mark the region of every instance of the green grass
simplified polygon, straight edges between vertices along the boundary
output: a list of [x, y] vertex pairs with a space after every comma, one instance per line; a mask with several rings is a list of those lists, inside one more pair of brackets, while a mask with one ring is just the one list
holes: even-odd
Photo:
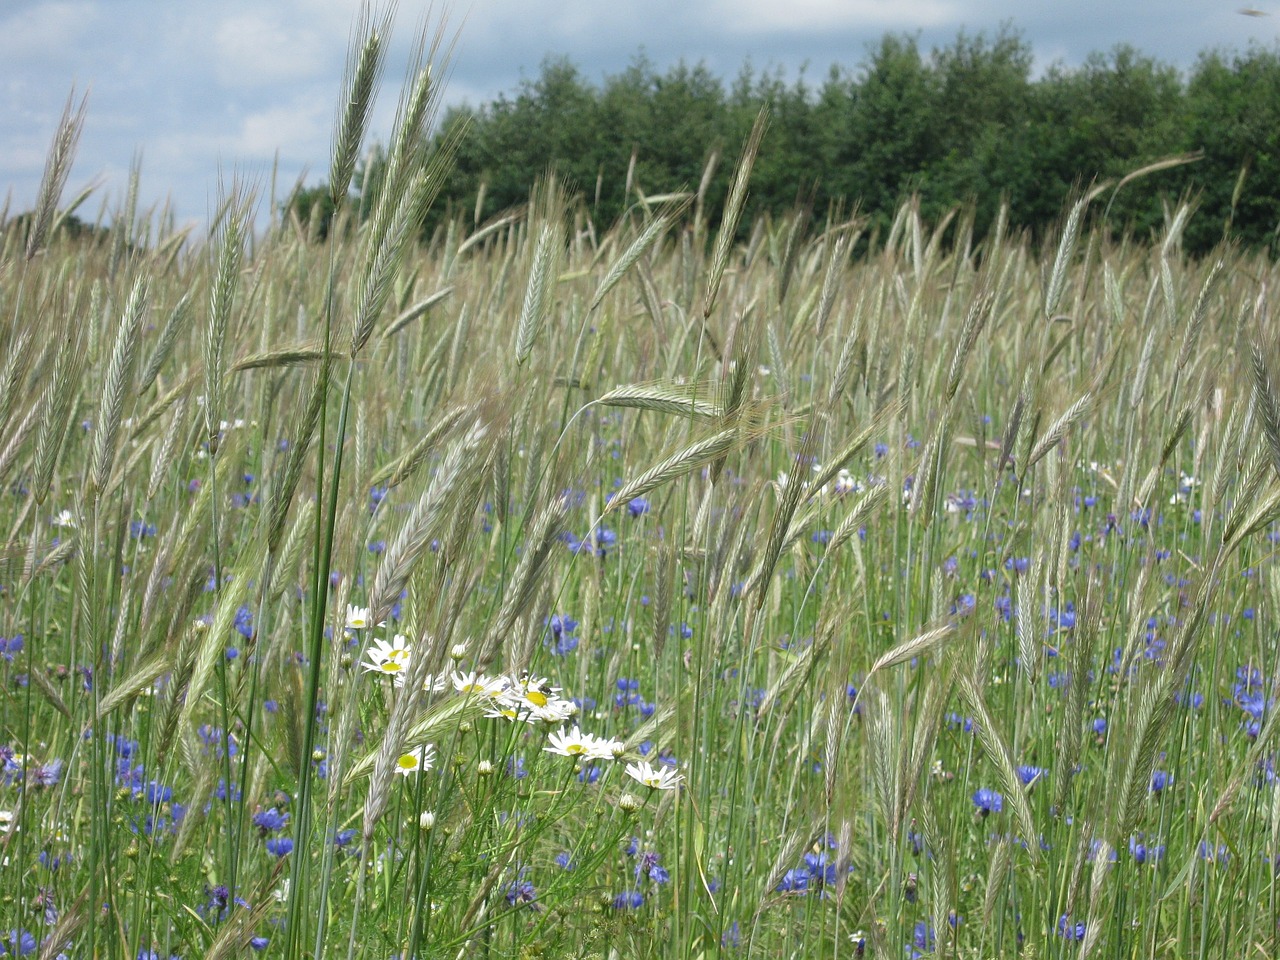
[[[251, 231], [249, 197], [234, 185], [207, 244], [194, 244], [154, 215], [120, 217], [107, 235], [0, 233], [0, 425], [2, 809], [0, 919], [7, 949], [50, 957], [249, 956], [259, 936], [266, 956], [449, 957], [1012, 956], [1223, 957], [1276, 955], [1280, 795], [1274, 779], [1280, 434], [1266, 293], [1280, 280], [1266, 258], [1226, 247], [1203, 263], [1180, 254], [1181, 210], [1153, 243], [1093, 231], [1085, 202], [1067, 212], [1059, 242], [1040, 250], [1018, 235], [972, 236], [965, 219], [925, 225], [908, 202], [889, 236], [861, 237], [857, 215], [812, 231], [764, 220], [733, 241], [755, 147], [747, 144], [723, 222], [640, 199], [622, 223], [591, 225], [563, 186], [544, 183], [525, 210], [487, 227], [457, 217], [428, 244], [411, 239], [449, 157], [416, 146], [431, 90], [410, 85], [392, 152], [402, 163], [369, 218], [316, 241], [314, 226], [290, 221]], [[485, 716], [488, 697], [458, 694], [447, 676], [474, 669], [546, 701], [539, 679], [578, 701], [581, 730], [620, 742], [618, 758], [585, 763], [544, 750], [556, 725]], [[410, 643], [403, 688], [360, 662], [397, 634]], [[366, 24], [350, 73], [367, 109], [382, 35]], [[624, 771], [642, 758], [680, 775], [677, 789], [649, 789]], [[363, 121], [342, 114], [333, 170], [349, 170]], [[432, 769], [399, 777], [396, 762], [429, 743]], [[348, 606], [371, 607], [375, 626], [347, 629]]]

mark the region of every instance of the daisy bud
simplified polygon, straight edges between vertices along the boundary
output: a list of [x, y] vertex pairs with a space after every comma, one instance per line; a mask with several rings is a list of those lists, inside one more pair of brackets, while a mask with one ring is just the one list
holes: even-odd
[[480, 760], [477, 766], [477, 774], [482, 777], [490, 776], [493, 772], [493, 764], [487, 760]]
[[625, 812], [632, 813], [639, 809], [641, 804], [637, 797], [629, 793], [624, 793], [620, 798], [618, 802], [619, 808]]
[[420, 814], [419, 823], [421, 830], [429, 832], [434, 828], [436, 820], [435, 814], [431, 811], [424, 811]]
[[455, 661], [461, 661], [466, 655], [466, 645], [462, 643], [452, 645], [450, 652], [450, 657]]

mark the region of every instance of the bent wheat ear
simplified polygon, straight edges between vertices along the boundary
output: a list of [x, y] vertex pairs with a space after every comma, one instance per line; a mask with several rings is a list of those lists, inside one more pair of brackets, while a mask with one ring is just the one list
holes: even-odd
[[1024, 471], [1033, 466], [1057, 445], [1076, 422], [1088, 411], [1093, 401], [1093, 395], [1087, 392], [1062, 414], [1049, 428], [1032, 449], [1024, 467]]
[[[1037, 835], [1026, 794], [1013, 762], [1012, 755], [1006, 741], [996, 728], [979, 687], [972, 677], [962, 673], [959, 679], [960, 692], [974, 715], [977, 736], [994, 765], [1005, 796], [1012, 805], [1021, 832], [1024, 837], [1033, 837]], [[1040, 859], [1037, 845], [1031, 844], [1026, 848], [1034, 861]]]
[[1087, 195], [1074, 204], [1066, 220], [1046, 289], [1044, 305], [1044, 316], [1046, 320], [1054, 316], [1066, 285], [1068, 267], [1075, 251], [1079, 236], [1082, 218], [1089, 201]]
[[109, 363], [95, 425], [95, 433], [91, 487], [95, 494], [103, 492], [110, 477], [116, 453], [116, 440], [121, 423], [124, 401], [133, 372], [148, 293], [147, 283], [142, 277], [135, 281], [122, 317]]
[[518, 323], [515, 356], [517, 365], [522, 365], [528, 358], [534, 343], [544, 324], [554, 288], [558, 257], [561, 245], [559, 228], [552, 224], [544, 224], [539, 232], [534, 251], [531, 269]]
[[205, 367], [205, 400], [206, 432], [212, 450], [216, 451], [223, 411], [223, 398], [225, 391], [225, 361], [226, 341], [244, 254], [243, 247], [245, 237], [244, 220], [246, 210], [237, 187], [223, 205], [223, 218], [217, 230], [217, 256], [210, 293], [207, 324], [203, 346], [203, 359]]
[[83, 368], [83, 354], [78, 340], [68, 337], [60, 344], [55, 363], [52, 379], [43, 404], [34, 460], [33, 496], [38, 504], [43, 505], [50, 491], [53, 475], [66, 435], [69, 418], [79, 391], [80, 375]]
[[425, 314], [433, 307], [447, 299], [454, 292], [454, 285], [449, 285], [437, 291], [426, 298], [403, 311], [384, 329], [381, 335], [382, 339], [388, 339]]
[[1280, 476], [1280, 408], [1260, 344], [1254, 342], [1251, 351], [1254, 399], [1261, 415], [1268, 450], [1275, 470]]
[[44, 246], [72, 165], [76, 148], [82, 131], [87, 107], [87, 93], [82, 97], [78, 106], [74, 106], [75, 95], [74, 88], [70, 93], [48, 154], [36, 202], [34, 221], [28, 236], [25, 255], [30, 262]]
[[650, 410], [707, 421], [717, 420], [720, 415], [720, 409], [714, 402], [698, 398], [712, 394], [711, 388], [698, 389], [697, 385], [677, 385], [659, 382], [647, 384], [635, 384], [616, 387], [598, 398], [595, 402], [604, 405]]
[[709, 437], [691, 444], [671, 455], [619, 489], [605, 507], [602, 516], [620, 508], [631, 501], [670, 481], [686, 475], [710, 463], [729, 451], [739, 441], [737, 428], [721, 431]]
[[687, 204], [687, 200], [678, 205], [674, 210], [662, 214], [649, 223], [641, 233], [611, 266], [592, 297], [587, 312], [588, 316], [596, 310], [610, 291], [619, 283], [630, 269], [669, 228], [674, 220]]
[[354, 27], [343, 83], [329, 176], [330, 196], [336, 210], [345, 203], [359, 152], [370, 120], [373, 102], [381, 75], [385, 56], [384, 39], [390, 31], [391, 13], [387, 12], [376, 22], [372, 23], [369, 8], [364, 6]]
[[764, 134], [768, 125], [769, 112], [767, 106], [760, 110], [741, 155], [726, 203], [724, 215], [717, 236], [708, 277], [702, 313], [704, 323], [710, 317], [717, 299], [730, 254], [736, 242], [736, 235], [746, 201], [750, 176]]
[[192, 297], [191, 292], [186, 292], [171, 311], [139, 378], [137, 389], [138, 394], [144, 393], [152, 384], [169, 355], [178, 336], [184, 328], [191, 315]]

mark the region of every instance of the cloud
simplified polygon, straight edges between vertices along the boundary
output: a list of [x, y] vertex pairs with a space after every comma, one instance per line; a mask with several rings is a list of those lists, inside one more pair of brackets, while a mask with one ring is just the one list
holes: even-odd
[[242, 118], [237, 132], [230, 142], [230, 149], [233, 154], [248, 159], [271, 159], [278, 151], [283, 156], [305, 160], [324, 158], [328, 149], [332, 125], [332, 113], [329, 103], [304, 100], [252, 112]]
[[250, 11], [226, 16], [214, 29], [212, 50], [218, 81], [227, 87], [252, 89], [269, 83], [317, 79], [333, 69], [333, 43], [304, 22], [287, 28], [274, 14]]
[[62, 64], [75, 61], [77, 49], [87, 42], [91, 43], [99, 25], [102, 5], [76, 0], [9, 4], [11, 12], [0, 19], [0, 57], [9, 69], [22, 65], [45, 65]]
[[898, 0], [788, 0], [784, 4], [773, 0], [712, 0], [706, 7], [705, 26], [741, 34], [768, 32], [800, 33], [834, 30], [844, 31], [903, 30], [934, 26], [955, 22], [959, 16], [957, 5], [949, 0], [915, 0], [907, 4]]

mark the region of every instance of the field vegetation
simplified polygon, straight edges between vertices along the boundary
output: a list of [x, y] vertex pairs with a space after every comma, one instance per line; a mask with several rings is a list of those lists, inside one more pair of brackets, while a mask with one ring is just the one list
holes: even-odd
[[72, 103], [57, 133], [39, 208], [0, 233], [0, 530], [0, 952], [46, 958], [349, 957], [1266, 957], [1280, 945], [1280, 787], [1276, 786], [1280, 503], [1280, 411], [1269, 295], [1280, 279], [1266, 255], [1224, 244], [1197, 258], [1183, 248], [1195, 206], [1169, 205], [1155, 240], [1111, 232], [1103, 215], [1118, 181], [1076, 193], [1044, 241], [998, 217], [980, 232], [971, 206], [929, 220], [910, 199], [878, 230], [859, 212], [743, 217], [767, 117], [762, 114], [741, 144], [723, 205], [698, 190], [638, 198], [608, 225], [553, 177], [495, 220], [455, 215], [421, 242], [421, 221], [448, 177], [453, 146], [428, 137], [437, 96], [426, 43], [404, 87], [384, 179], [365, 216], [347, 205], [386, 38], [386, 23], [366, 22], [356, 40], [336, 126], [329, 185], [337, 230], [290, 215], [254, 229], [252, 192], [232, 181], [205, 244], [124, 202], [108, 230], [76, 235], [62, 228], [60, 197], [83, 113]]

